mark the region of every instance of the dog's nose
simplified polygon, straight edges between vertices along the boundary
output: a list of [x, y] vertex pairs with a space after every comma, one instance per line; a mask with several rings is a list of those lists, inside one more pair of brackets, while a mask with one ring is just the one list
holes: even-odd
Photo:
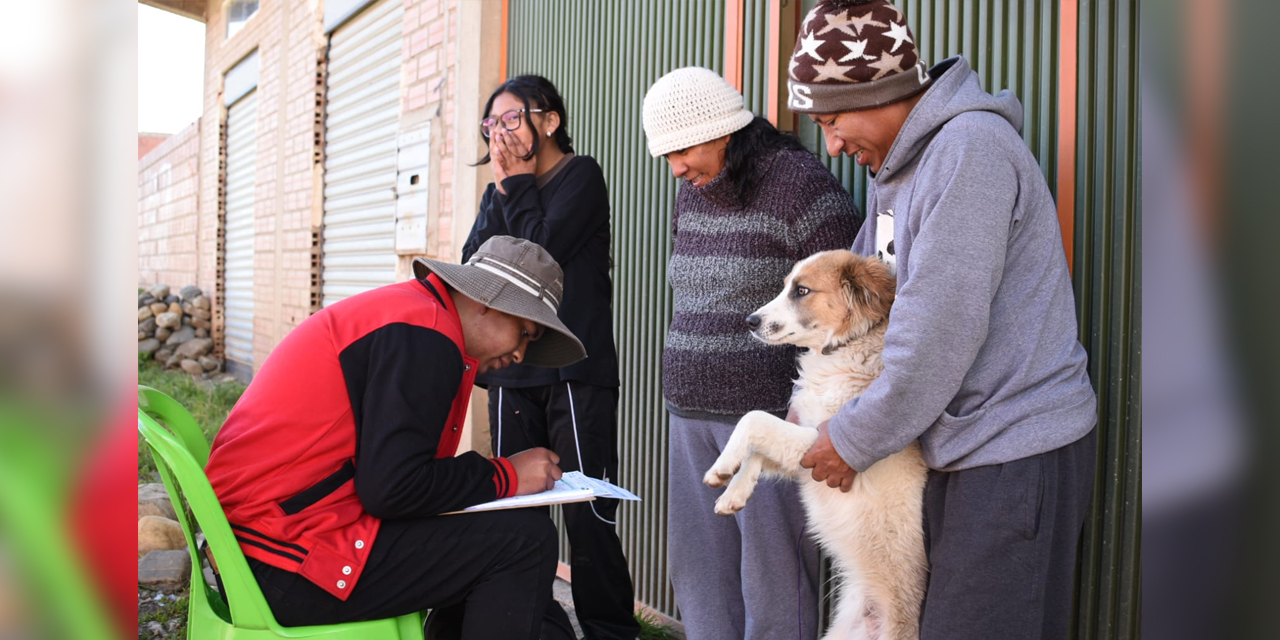
[[753, 330], [758, 329], [761, 323], [761, 318], [756, 314], [752, 314], [746, 318], [746, 322], [749, 327]]

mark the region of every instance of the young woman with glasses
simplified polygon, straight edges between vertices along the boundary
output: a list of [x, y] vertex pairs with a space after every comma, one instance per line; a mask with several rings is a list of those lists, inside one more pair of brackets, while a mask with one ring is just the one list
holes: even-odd
[[[553, 84], [541, 76], [527, 75], [510, 79], [498, 87], [487, 101], [479, 133], [488, 144], [488, 154], [478, 163], [491, 165], [495, 179], [486, 190], [462, 256], [464, 263], [492, 235], [511, 235], [543, 245], [564, 271], [564, 298], [558, 316], [585, 345], [589, 358], [563, 369], [545, 369], [517, 364], [479, 377], [476, 382], [488, 388], [491, 439], [494, 455], [507, 455], [541, 445], [557, 452], [563, 471], [579, 470], [592, 477], [615, 480], [617, 471], [617, 407], [619, 380], [611, 311], [610, 210], [604, 175], [594, 158], [574, 154], [564, 102]], [[615, 525], [616, 500], [597, 500], [563, 506], [572, 555], [572, 587], [576, 613], [587, 639], [634, 639], [640, 630], [633, 614], [633, 588]], [[544, 624], [544, 638], [553, 637], [556, 626], [569, 629], [565, 614], [554, 600]]]

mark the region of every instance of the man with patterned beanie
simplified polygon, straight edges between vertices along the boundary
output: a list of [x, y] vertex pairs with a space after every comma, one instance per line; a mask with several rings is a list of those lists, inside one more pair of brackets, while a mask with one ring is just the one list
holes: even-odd
[[903, 13], [886, 0], [828, 0], [817, 5], [803, 21], [789, 67], [789, 106], [819, 124], [831, 156], [843, 153], [869, 169], [866, 218], [851, 250], [885, 259], [897, 271], [897, 295], [885, 341], [883, 374], [820, 428], [820, 437], [802, 461], [816, 480], [847, 487], [853, 476], [918, 439], [930, 469], [925, 490], [924, 529], [931, 572], [920, 619], [920, 638], [1067, 638], [1070, 621], [1077, 548], [1094, 481], [1096, 398], [1087, 373], [1087, 356], [1077, 338], [1076, 309], [1054, 201], [1038, 163], [1020, 136], [1024, 109], [1011, 92], [985, 93], [965, 58], [956, 56], [926, 69]]

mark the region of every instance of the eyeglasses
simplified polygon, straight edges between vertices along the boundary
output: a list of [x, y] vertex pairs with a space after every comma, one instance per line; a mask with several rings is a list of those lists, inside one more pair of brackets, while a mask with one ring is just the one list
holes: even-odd
[[501, 121], [503, 128], [508, 131], [513, 131], [519, 129], [522, 120], [521, 113], [544, 113], [543, 109], [533, 109], [529, 110], [521, 109], [514, 109], [503, 113], [496, 119], [492, 117], [487, 118], [481, 121], [480, 125], [482, 133], [485, 138], [489, 138], [493, 129], [498, 126], [499, 121]]

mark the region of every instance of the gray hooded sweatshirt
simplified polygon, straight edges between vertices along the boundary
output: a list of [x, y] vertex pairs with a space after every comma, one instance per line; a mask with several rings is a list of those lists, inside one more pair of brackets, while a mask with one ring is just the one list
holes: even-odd
[[934, 82], [909, 115], [868, 189], [867, 218], [853, 245], [854, 253], [875, 255], [877, 227], [891, 224], [897, 271], [897, 294], [885, 340], [882, 375], [857, 399], [845, 405], [828, 425], [833, 444], [843, 459], [859, 472], [919, 438], [929, 468], [950, 471], [1007, 462], [1060, 448], [1086, 435], [1096, 423], [1096, 399], [1088, 378], [1086, 354], [1078, 340], [1074, 300], [1054, 201], [1035, 158], [1019, 135], [1024, 115], [1019, 100], [1006, 90], [993, 97], [980, 88], [978, 76], [964, 59], [956, 56], [930, 69]]

